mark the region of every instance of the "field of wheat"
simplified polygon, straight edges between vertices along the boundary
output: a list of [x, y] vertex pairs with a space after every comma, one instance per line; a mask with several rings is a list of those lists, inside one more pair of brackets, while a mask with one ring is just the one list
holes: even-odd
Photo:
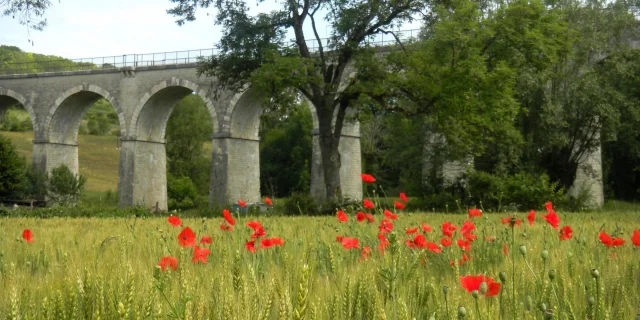
[[216, 219], [182, 219], [178, 217], [113, 219], [68, 219], [2, 218], [0, 225], [0, 318], [5, 319], [621, 319], [636, 319], [640, 308], [640, 218], [637, 212], [619, 213], [555, 213], [553, 209], [527, 214], [488, 214], [472, 209], [466, 214], [405, 213], [399, 209], [373, 201], [358, 208], [346, 208], [329, 217], [240, 217], [231, 212]]

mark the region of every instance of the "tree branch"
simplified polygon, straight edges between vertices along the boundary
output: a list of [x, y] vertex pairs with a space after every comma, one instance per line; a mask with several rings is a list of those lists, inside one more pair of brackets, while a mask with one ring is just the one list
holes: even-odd
[[385, 34], [392, 34], [398, 44], [400, 45], [403, 51], [406, 55], [408, 55], [407, 51], [405, 47], [396, 34], [392, 31], [386, 31], [380, 28], [378, 28], [376, 32], [381, 32]]
[[309, 16], [311, 19], [312, 26], [315, 37], [318, 44], [319, 49], [319, 53], [321, 61], [321, 67], [322, 73], [326, 80], [326, 64], [324, 56], [324, 52], [322, 42], [317, 31], [314, 16], [321, 6], [322, 2], [323, 1], [318, 1], [318, 4]]

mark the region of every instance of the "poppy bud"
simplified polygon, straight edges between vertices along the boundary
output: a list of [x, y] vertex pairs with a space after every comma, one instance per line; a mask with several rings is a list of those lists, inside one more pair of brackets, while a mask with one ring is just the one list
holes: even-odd
[[512, 227], [516, 224], [517, 220], [516, 217], [511, 217], [510, 222], [511, 227]]
[[541, 253], [541, 257], [543, 261], [545, 261], [549, 258], [548, 257], [549, 254], [547, 250], [543, 250]]
[[472, 297], [475, 299], [477, 299], [479, 295], [479, 294], [478, 290], [473, 290], [472, 293]]
[[462, 319], [466, 317], [466, 310], [463, 306], [459, 306], [458, 309], [458, 316], [461, 320]]
[[448, 291], [448, 286], [443, 286], [442, 291], [444, 295], [447, 295]]
[[480, 286], [480, 293], [483, 295], [487, 292], [488, 288], [488, 286], [486, 282], [482, 282]]
[[533, 302], [531, 296], [527, 296], [527, 299], [525, 301], [525, 307], [527, 311], [531, 311], [532, 305], [533, 307]]
[[507, 278], [507, 276], [505, 272], [504, 271], [500, 271], [502, 272], [499, 272], [499, 278], [501, 283], [505, 283]]
[[153, 272], [153, 278], [159, 281], [160, 280], [161, 270], [161, 266], [157, 265], [156, 265]]
[[526, 256], [527, 252], [527, 249], [525, 245], [521, 245], [519, 248], [519, 250], [521, 254], [523, 257]]
[[589, 296], [587, 299], [587, 303], [589, 306], [593, 306], [595, 303], [595, 298], [593, 296]]
[[556, 271], [554, 269], [550, 269], [552, 270], [549, 270], [548, 275], [549, 278], [552, 282], [555, 279], [556, 275]]
[[544, 312], [543, 320], [550, 320], [554, 318], [554, 314], [552, 309], [549, 309]]
[[546, 304], [542, 302], [541, 301], [538, 305], [538, 309], [542, 312], [544, 312], [547, 308], [546, 309]]
[[598, 279], [600, 275], [598, 270], [596, 269], [592, 269], [591, 272], [592, 277], [596, 279]]

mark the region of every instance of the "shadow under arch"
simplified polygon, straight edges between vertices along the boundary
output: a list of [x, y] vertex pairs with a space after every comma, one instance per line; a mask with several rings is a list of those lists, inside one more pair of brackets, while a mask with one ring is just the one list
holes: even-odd
[[38, 122], [31, 103], [26, 97], [19, 93], [13, 90], [0, 87], [0, 121], [2, 120], [5, 113], [8, 107], [17, 103], [21, 105], [28, 113], [34, 129], [34, 132], [38, 132], [39, 127]]

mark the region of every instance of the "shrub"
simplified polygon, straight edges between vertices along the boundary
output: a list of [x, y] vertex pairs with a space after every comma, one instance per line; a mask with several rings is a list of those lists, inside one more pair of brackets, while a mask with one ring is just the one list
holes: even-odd
[[290, 197], [286, 199], [284, 206], [284, 211], [285, 215], [314, 215], [318, 213], [318, 208], [313, 197], [307, 193], [297, 192], [293, 192]]
[[174, 176], [169, 174], [168, 177], [167, 191], [169, 200], [168, 202], [168, 206], [171, 211], [177, 209], [184, 210], [193, 208], [197, 205], [194, 201], [198, 199], [197, 190], [194, 183], [189, 177], [183, 176], [176, 178]]
[[69, 168], [63, 164], [58, 167], [53, 169], [47, 180], [46, 193], [50, 201], [55, 203], [64, 205], [65, 204], [75, 203], [79, 198], [86, 182], [86, 177], [78, 174], [73, 174]]
[[1, 135], [0, 136], [0, 199], [14, 198], [21, 196], [26, 186], [25, 165], [23, 159], [18, 156], [14, 146], [9, 139]]

